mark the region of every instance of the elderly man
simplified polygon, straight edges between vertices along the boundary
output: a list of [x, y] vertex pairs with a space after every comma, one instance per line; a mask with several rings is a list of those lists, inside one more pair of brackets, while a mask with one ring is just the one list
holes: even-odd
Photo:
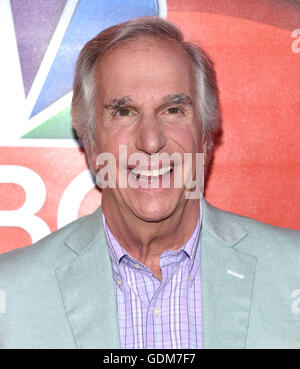
[[[300, 284], [300, 238], [298, 232], [270, 226], [214, 208], [201, 197], [195, 195], [201, 171], [197, 157], [202, 154], [207, 167], [213, 145], [213, 138], [219, 124], [218, 97], [214, 70], [210, 60], [203, 50], [183, 40], [182, 33], [173, 25], [157, 17], [143, 17], [109, 28], [87, 43], [81, 52], [77, 65], [72, 106], [73, 124], [84, 146], [90, 167], [99, 179], [102, 190], [102, 207], [93, 214], [77, 220], [33, 245], [0, 256], [0, 287], [6, 295], [6, 314], [0, 314], [0, 343], [5, 348], [283, 348], [300, 348], [300, 307], [297, 300]], [[171, 159], [167, 164], [163, 159], [153, 168], [152, 157], [162, 153]], [[123, 159], [121, 148], [126, 148], [126, 155], [138, 158], [134, 163]], [[187, 186], [186, 174], [190, 175], [194, 185]], [[114, 181], [102, 186], [108, 177]], [[108, 158], [115, 158], [108, 169]], [[166, 178], [170, 185], [163, 186]]]

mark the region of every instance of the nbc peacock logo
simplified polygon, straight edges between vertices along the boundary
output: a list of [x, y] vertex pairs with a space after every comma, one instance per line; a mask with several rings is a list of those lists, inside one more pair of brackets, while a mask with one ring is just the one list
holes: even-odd
[[1, 20], [1, 34], [5, 35], [5, 49], [1, 80], [1, 87], [6, 107], [1, 112], [2, 118], [6, 123], [1, 136], [0, 145], [17, 144], [23, 146], [47, 146], [52, 139], [50, 146], [67, 146], [75, 144], [70, 115], [70, 105], [72, 97], [72, 84], [76, 60], [81, 49], [86, 42], [102, 30], [110, 26], [139, 16], [152, 15], [166, 16], [166, 1], [148, 0], [139, 0], [138, 5], [136, 1], [130, 0], [52, 0], [51, 4], [41, 0], [30, 1], [6, 0], [1, 0], [0, 8]]

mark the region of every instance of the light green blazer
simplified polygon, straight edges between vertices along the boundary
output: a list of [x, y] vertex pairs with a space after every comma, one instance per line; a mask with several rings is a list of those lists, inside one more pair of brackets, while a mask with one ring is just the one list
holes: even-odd
[[[31, 246], [0, 255], [0, 347], [7, 348], [119, 348], [120, 346], [114, 287], [109, 256], [101, 223], [101, 208], [94, 213], [79, 219]], [[201, 238], [201, 259], [203, 334], [204, 348], [300, 348], [300, 232], [274, 227], [246, 218], [222, 211], [203, 201], [203, 222]]]

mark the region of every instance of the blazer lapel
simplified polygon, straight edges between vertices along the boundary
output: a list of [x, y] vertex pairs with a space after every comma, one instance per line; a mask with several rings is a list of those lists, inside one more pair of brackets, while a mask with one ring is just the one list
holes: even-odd
[[101, 222], [101, 212], [99, 208], [95, 213], [87, 217], [85, 221], [81, 222], [72, 234], [70, 238], [65, 242], [68, 247], [72, 248], [77, 255], [71, 262], [57, 269], [56, 274], [66, 312], [75, 341], [78, 348], [120, 348], [119, 334], [115, 294], [110, 260], [105, 238]]
[[225, 213], [211, 206], [203, 198], [203, 222], [201, 236], [201, 268], [202, 290], [203, 336], [203, 342], [204, 348], [244, 348], [246, 344], [248, 326], [256, 264], [256, 258], [235, 249], [234, 246], [244, 238], [247, 237], [247, 232], [229, 213]]

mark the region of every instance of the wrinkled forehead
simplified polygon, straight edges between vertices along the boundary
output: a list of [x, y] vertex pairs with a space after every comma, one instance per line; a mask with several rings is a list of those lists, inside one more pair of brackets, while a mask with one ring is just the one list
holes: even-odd
[[154, 74], [157, 70], [161, 70], [161, 73], [169, 74], [173, 74], [174, 78], [188, 81], [193, 91], [196, 83], [194, 68], [191, 58], [183, 48], [178, 41], [159, 37], [150, 36], [141, 36], [126, 40], [106, 52], [102, 56], [97, 62], [95, 69], [96, 84], [97, 88], [105, 88], [106, 84], [109, 80], [109, 77], [115, 75], [116, 70], [125, 77], [129, 70], [137, 73], [141, 70], [141, 66], [144, 67], [144, 73], [149, 75]]

